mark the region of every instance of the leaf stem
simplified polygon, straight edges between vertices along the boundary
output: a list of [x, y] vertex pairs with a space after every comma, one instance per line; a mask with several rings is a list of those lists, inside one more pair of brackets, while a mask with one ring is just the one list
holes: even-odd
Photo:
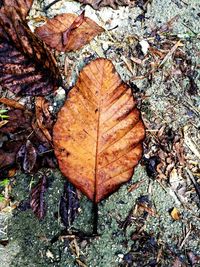
[[93, 235], [98, 235], [98, 204], [94, 202], [93, 203]]

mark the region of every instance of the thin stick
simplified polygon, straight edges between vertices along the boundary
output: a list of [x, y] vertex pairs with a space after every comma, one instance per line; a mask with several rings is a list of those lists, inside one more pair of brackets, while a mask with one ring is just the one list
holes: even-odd
[[45, 13], [49, 8], [58, 2], [62, 0], [54, 0], [54, 1], [45, 7], [44, 8]]
[[98, 235], [98, 204], [94, 202], [93, 203], [93, 235]]

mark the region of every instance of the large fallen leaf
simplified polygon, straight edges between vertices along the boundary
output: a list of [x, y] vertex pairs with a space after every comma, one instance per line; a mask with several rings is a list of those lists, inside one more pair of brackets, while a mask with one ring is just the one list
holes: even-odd
[[14, 8], [17, 8], [20, 12], [24, 19], [26, 17], [33, 3], [33, 0], [4, 0], [0, 1], [0, 2], [3, 7], [8, 6], [10, 6]]
[[97, 59], [85, 67], [80, 73], [79, 78], [74, 88], [70, 91], [67, 99], [64, 105], [58, 114], [58, 118], [53, 130], [53, 138], [55, 149], [55, 153], [58, 160], [60, 169], [63, 173], [70, 181], [93, 201], [97, 203], [102, 199], [114, 192], [121, 184], [129, 180], [133, 174], [133, 170], [142, 156], [142, 141], [145, 135], [145, 129], [138, 110], [130, 88], [126, 84], [122, 82], [113, 65], [109, 60], [103, 59]]
[[46, 24], [42, 26], [37, 28], [35, 32], [42, 40], [52, 48], [54, 48], [59, 51], [73, 51], [79, 49], [89, 42], [97, 35], [103, 32], [103, 28], [99, 26], [92, 20], [84, 16], [84, 11], [81, 15], [77, 16], [74, 14], [61, 14], [51, 19], [47, 20]]
[[57, 88], [61, 81], [61, 78], [54, 58], [43, 42], [31, 32], [27, 25], [23, 20], [18, 12], [12, 7], [8, 7], [0, 9], [0, 83], [2, 87], [8, 89], [17, 94], [26, 95], [45, 95]]
[[136, 1], [134, 0], [76, 0], [79, 1], [81, 3], [85, 4], [89, 4], [91, 6], [95, 9], [100, 9], [102, 7], [108, 6], [114, 9], [115, 9], [120, 6], [130, 6], [130, 7], [134, 6]]

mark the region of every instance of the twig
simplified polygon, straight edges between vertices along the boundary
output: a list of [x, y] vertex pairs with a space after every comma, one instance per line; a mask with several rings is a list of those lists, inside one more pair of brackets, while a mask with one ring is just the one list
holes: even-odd
[[176, 43], [167, 54], [162, 61], [158, 66], [159, 69], [163, 64], [164, 66], [164, 64], [172, 55], [179, 46], [183, 46], [183, 45], [180, 40], [177, 42]]
[[187, 240], [189, 237], [191, 233], [191, 226], [190, 224], [190, 229], [187, 233], [185, 237], [181, 243], [181, 245], [179, 247], [180, 251], [181, 250], [187, 241]]
[[183, 25], [188, 29], [195, 35], [197, 35], [197, 33], [192, 30], [189, 26], [182, 22], [182, 26]]
[[189, 137], [187, 131], [187, 129], [190, 127], [186, 126], [183, 128], [184, 138], [185, 144], [187, 145], [189, 149], [193, 152], [196, 157], [198, 157], [199, 160], [200, 158], [200, 154], [199, 150], [195, 144]]
[[187, 173], [186, 174], [188, 178], [189, 176], [189, 178], [192, 182], [194, 186], [199, 198], [200, 198], [200, 187], [196, 181], [191, 171], [186, 167], [185, 169]]
[[52, 6], [58, 2], [62, 0], [54, 0], [54, 1], [50, 3], [50, 4], [45, 7], [44, 8], [44, 12], [45, 12]]
[[130, 62], [129, 63], [128, 59], [123, 56], [122, 55], [122, 59], [126, 65], [131, 74], [134, 75], [135, 74]]
[[189, 100], [188, 98], [186, 102], [186, 100], [182, 100], [184, 101], [182, 102], [184, 106], [185, 106], [198, 116], [200, 116], [200, 111], [189, 102]]

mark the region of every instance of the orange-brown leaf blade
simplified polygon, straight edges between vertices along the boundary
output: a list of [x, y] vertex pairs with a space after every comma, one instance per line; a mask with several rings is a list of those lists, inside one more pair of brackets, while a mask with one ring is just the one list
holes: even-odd
[[35, 30], [36, 34], [48, 45], [52, 48], [54, 48], [59, 51], [72, 51], [77, 50], [81, 48], [88, 43], [97, 35], [103, 32], [103, 28], [98, 25], [92, 20], [84, 16], [84, 13], [78, 16], [71, 14], [67, 13], [65, 14], [60, 14], [53, 18], [48, 20], [46, 24], [40, 27]]
[[142, 144], [145, 134], [145, 129], [130, 88], [122, 82], [113, 65], [109, 60], [103, 59], [97, 59], [85, 67], [81, 72], [78, 80], [75, 86], [70, 92], [67, 100], [59, 113], [57, 122], [54, 127], [53, 136], [55, 151], [61, 171], [69, 180], [93, 201], [98, 202], [112, 193], [123, 183], [129, 180], [133, 174], [133, 170], [142, 156]]

